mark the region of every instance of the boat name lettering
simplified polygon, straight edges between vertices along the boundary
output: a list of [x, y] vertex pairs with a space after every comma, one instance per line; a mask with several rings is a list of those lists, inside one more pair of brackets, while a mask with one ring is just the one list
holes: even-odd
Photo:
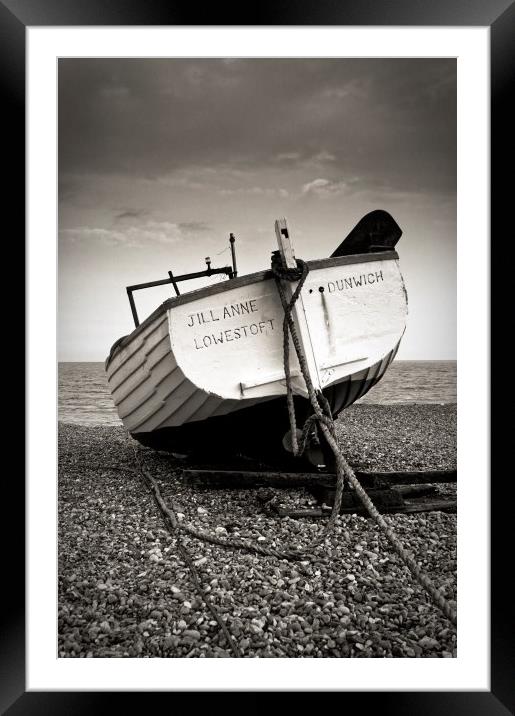
[[329, 294], [336, 291], [341, 291], [379, 282], [384, 280], [382, 270], [374, 272], [371, 272], [367, 274], [361, 274], [358, 276], [354, 275], [343, 279], [333, 281], [329, 281], [327, 285]]
[[226, 305], [221, 309], [211, 309], [189, 314], [188, 317], [187, 327], [191, 327], [225, 319], [252, 313], [258, 310], [256, 299], [250, 299], [249, 301]]
[[194, 343], [197, 350], [210, 347], [214, 345], [231, 342], [231, 341], [266, 333], [270, 330], [275, 330], [274, 325], [275, 319], [269, 319], [259, 322], [224, 330], [201, 337], [194, 337]]

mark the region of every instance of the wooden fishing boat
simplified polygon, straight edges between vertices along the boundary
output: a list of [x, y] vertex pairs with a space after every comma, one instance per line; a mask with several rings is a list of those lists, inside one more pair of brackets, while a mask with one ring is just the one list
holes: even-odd
[[[265, 455], [289, 449], [289, 425], [287, 412], [282, 329], [284, 313], [272, 270], [237, 276], [233, 238], [231, 234], [233, 266], [213, 270], [208, 259], [208, 270], [170, 278], [127, 288], [136, 326], [135, 330], [115, 343], [105, 364], [110, 391], [122, 422], [132, 436], [144, 445], [179, 453], [202, 453], [209, 457], [235, 448]], [[389, 214], [378, 210], [364, 217], [331, 257], [308, 261], [309, 272], [294, 310], [293, 316], [314, 386], [326, 395], [334, 416], [361, 397], [380, 380], [394, 357], [405, 329], [407, 297], [394, 246], [402, 232]], [[161, 283], [172, 283], [177, 294], [164, 302], [139, 325], [132, 291]], [[311, 412], [305, 385], [294, 350], [289, 351], [293, 391], [299, 426]], [[182, 294], [178, 290], [179, 281], [215, 273], [226, 273], [227, 281]], [[283, 260], [291, 266], [291, 244], [285, 220], [276, 222], [276, 231]], [[290, 293], [297, 284], [288, 284]]]

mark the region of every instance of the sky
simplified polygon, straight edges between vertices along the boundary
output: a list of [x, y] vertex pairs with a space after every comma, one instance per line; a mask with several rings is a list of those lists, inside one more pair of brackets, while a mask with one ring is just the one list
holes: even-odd
[[[210, 255], [213, 267], [230, 264], [229, 233], [235, 233], [239, 275], [268, 268], [276, 244], [274, 220], [286, 216], [296, 256], [307, 260], [329, 256], [364, 214], [376, 208], [389, 211], [404, 232], [397, 246], [409, 300], [408, 324], [397, 359], [456, 359], [456, 60], [450, 59], [59, 59], [58, 73], [59, 254], [58, 354], [61, 361], [103, 361], [114, 341], [134, 328], [125, 286], [165, 278], [170, 269], [176, 274], [205, 269], [205, 257]], [[171, 285], [134, 294], [141, 320], [173, 293]], [[215, 276], [186, 284], [192, 289], [221, 279]]]

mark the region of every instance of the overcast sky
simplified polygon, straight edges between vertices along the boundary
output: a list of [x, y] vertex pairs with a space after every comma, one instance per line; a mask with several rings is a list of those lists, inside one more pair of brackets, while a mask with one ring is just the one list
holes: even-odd
[[[169, 268], [176, 273], [202, 270], [208, 254], [215, 266], [229, 264], [228, 232], [236, 234], [239, 275], [269, 267], [271, 251], [276, 248], [274, 219], [287, 216], [297, 257], [308, 259], [327, 257], [365, 213], [379, 207], [390, 212], [404, 232], [397, 247], [409, 297], [408, 327], [399, 352], [399, 359], [454, 359], [456, 355], [456, 61], [451, 59], [253, 59], [247, 60], [59, 59], [59, 360], [104, 360], [113, 341], [134, 328], [124, 286], [167, 277]], [[141, 319], [171, 294], [171, 286], [135, 294]]]

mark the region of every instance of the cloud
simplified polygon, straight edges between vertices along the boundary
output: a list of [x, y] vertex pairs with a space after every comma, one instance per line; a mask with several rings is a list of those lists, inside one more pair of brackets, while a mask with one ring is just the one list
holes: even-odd
[[371, 83], [371, 79], [367, 77], [363, 78], [354, 78], [346, 82], [327, 87], [322, 90], [322, 96], [329, 99], [343, 100], [347, 100], [351, 98], [361, 100], [365, 100], [369, 95]]
[[115, 221], [128, 219], [139, 218], [148, 214], [148, 211], [144, 209], [133, 209], [135, 210], [126, 209], [115, 215]]
[[91, 242], [97, 242], [103, 245], [115, 247], [120, 246], [135, 248], [145, 248], [152, 244], [158, 244], [169, 245], [177, 242], [184, 238], [185, 234], [191, 233], [191, 229], [184, 229], [184, 225], [167, 222], [148, 221], [140, 226], [131, 226], [124, 229], [103, 228], [99, 227], [82, 226], [61, 230], [61, 235], [72, 243]]
[[105, 87], [101, 88], [100, 93], [102, 97], [109, 99], [119, 99], [127, 97], [130, 93], [129, 88], [124, 86], [112, 86], [110, 87]]
[[349, 184], [343, 180], [337, 181], [322, 178], [318, 178], [303, 185], [302, 190], [302, 195], [314, 195], [322, 197], [327, 197], [347, 193], [349, 189]]
[[286, 153], [281, 153], [277, 155], [276, 159], [280, 162], [287, 161], [295, 161], [300, 159], [302, 155], [298, 152], [284, 152]]
[[282, 198], [285, 198], [289, 196], [289, 192], [283, 188], [272, 187], [250, 186], [252, 187], [223, 188], [218, 190], [219, 194], [223, 196], [241, 195], [258, 196], [268, 196], [266, 197], [278, 196]]
[[333, 154], [323, 149], [314, 154], [309, 155], [303, 154], [300, 152], [286, 152], [276, 155], [275, 160], [276, 162], [289, 165], [294, 164], [302, 167], [306, 167], [323, 164], [323, 163], [336, 161], [337, 157]]
[[[152, 182], [157, 181], [158, 183], [175, 188], [188, 190], [199, 190], [205, 188], [205, 182], [197, 180], [201, 175], [200, 171], [196, 173], [197, 178], [193, 178], [179, 173], [173, 174], [169, 173], [161, 176], [148, 177], [143, 181]], [[210, 173], [208, 169], [205, 169], [203, 173], [208, 174]]]
[[[424, 190], [455, 192], [456, 125], [455, 118], [456, 59], [448, 58], [427, 59], [373, 58], [240, 59], [236, 60], [177, 58], [100, 59], [70, 58], [59, 61], [59, 170], [62, 175], [126, 178], [131, 181], [160, 182], [186, 194], [242, 186], [268, 186], [263, 175], [275, 168], [284, 173], [273, 185], [293, 190], [293, 185], [301, 186], [311, 178], [356, 175], [368, 179], [394, 183], [399, 190], [410, 190], [414, 179]], [[209, 174], [208, 168], [224, 166], [255, 173], [251, 180], [230, 182], [227, 168], [222, 175]], [[81, 201], [64, 186], [60, 197], [68, 206]]]
[[211, 230], [211, 227], [208, 223], [200, 221], [192, 221], [188, 222], [182, 222], [177, 225], [180, 231], [187, 234], [202, 232]]
[[81, 226], [61, 230], [60, 235], [64, 237], [69, 242], [75, 244], [83, 242], [89, 242], [87, 243], [97, 242], [107, 246], [114, 246], [124, 244], [129, 244], [129, 238], [126, 232], [96, 227]]
[[314, 162], [321, 162], [319, 163], [327, 162], [331, 162], [336, 161], [336, 156], [324, 150], [322, 150], [312, 158]]

